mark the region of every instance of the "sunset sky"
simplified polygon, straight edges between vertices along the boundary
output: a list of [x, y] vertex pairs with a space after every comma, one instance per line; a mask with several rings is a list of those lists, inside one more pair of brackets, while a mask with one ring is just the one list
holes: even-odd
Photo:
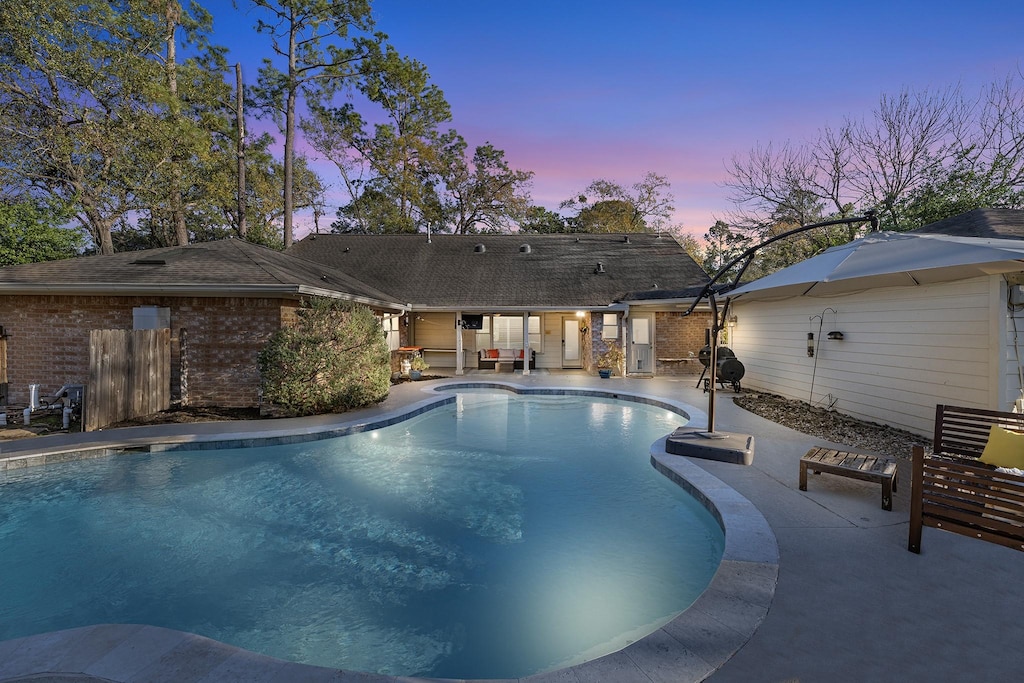
[[[534, 171], [533, 202], [552, 209], [599, 177], [631, 186], [649, 170], [668, 176], [676, 199], [676, 221], [698, 236], [732, 208], [723, 182], [727, 160], [760, 144], [812, 139], [821, 126], [840, 124], [845, 117], [869, 117], [881, 95], [958, 85], [972, 97], [985, 85], [1024, 68], [1024, 3], [1020, 0], [866, 0], [857, 3], [809, 2], [712, 2], [636, 0], [622, 3], [578, 2], [574, 0], [521, 0], [505, 3], [483, 0], [374, 0], [377, 24], [401, 53], [423, 62], [453, 108], [453, 125], [472, 147], [487, 141], [504, 150], [512, 167]], [[257, 15], [244, 0], [236, 11], [229, 0], [199, 0], [214, 16], [214, 42], [230, 47], [229, 61], [243, 63], [247, 82], [253, 83], [267, 40], [252, 30]], [[327, 182], [335, 182], [329, 165], [317, 166]]]

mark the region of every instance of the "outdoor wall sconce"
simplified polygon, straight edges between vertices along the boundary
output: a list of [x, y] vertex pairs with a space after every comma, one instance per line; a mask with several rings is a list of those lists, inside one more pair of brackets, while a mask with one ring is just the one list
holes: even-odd
[[814, 357], [814, 332], [807, 332], [807, 357]]
[[840, 331], [832, 331], [827, 334], [827, 338], [830, 340], [844, 340], [844, 334]]
[[738, 320], [737, 316], [733, 315], [728, 320], [728, 326], [729, 328], [733, 328], [737, 325], [738, 321]]

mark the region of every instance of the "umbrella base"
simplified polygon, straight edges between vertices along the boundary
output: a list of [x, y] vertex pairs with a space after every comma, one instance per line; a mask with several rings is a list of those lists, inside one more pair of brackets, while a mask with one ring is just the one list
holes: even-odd
[[752, 465], [754, 451], [754, 437], [750, 435], [721, 432], [710, 433], [705, 430], [693, 428], [679, 427], [666, 439], [666, 451], [671, 454], [745, 465]]

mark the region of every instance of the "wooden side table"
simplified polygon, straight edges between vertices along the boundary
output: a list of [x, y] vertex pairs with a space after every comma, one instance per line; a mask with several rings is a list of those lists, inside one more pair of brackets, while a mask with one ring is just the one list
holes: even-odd
[[807, 491], [807, 471], [809, 467], [816, 474], [823, 472], [860, 480], [880, 482], [882, 486], [882, 509], [892, 511], [892, 494], [896, 489], [897, 464], [895, 460], [887, 458], [834, 450], [820, 447], [810, 449], [800, 460], [799, 469], [799, 490]]

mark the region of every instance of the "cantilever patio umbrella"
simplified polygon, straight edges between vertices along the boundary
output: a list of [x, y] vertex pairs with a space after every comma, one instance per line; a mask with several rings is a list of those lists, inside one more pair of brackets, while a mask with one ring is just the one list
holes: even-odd
[[922, 233], [875, 232], [847, 244], [831, 248], [816, 256], [739, 287], [728, 294], [732, 298], [747, 300], [801, 296], [827, 296], [889, 286], [911, 286], [958, 280], [982, 275], [1024, 271], [1024, 240], [978, 238]]

